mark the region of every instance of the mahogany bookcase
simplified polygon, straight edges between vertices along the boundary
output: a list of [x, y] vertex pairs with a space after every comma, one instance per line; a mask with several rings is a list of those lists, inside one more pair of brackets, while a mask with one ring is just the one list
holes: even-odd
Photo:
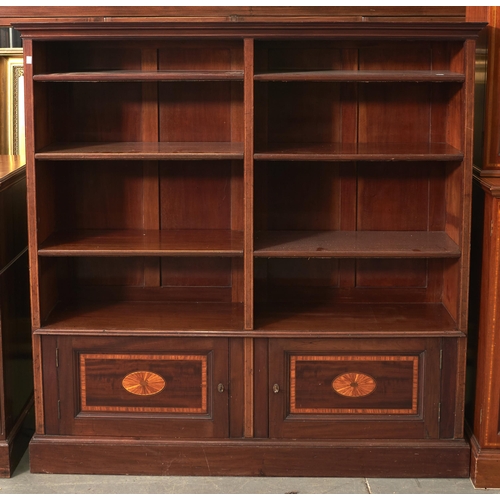
[[139, 474], [466, 477], [469, 472], [469, 448], [463, 436], [469, 257], [475, 36], [484, 24], [457, 22], [355, 22], [305, 18], [212, 19], [191, 17], [80, 22], [30, 22], [17, 24], [24, 41], [26, 86], [29, 237], [37, 429], [30, 448], [32, 472]]

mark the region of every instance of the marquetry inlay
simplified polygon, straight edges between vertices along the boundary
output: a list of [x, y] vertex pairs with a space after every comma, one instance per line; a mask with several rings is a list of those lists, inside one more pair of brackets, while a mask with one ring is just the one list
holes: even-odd
[[[290, 355], [290, 414], [365, 414], [369, 415], [384, 414], [418, 414], [419, 369], [419, 356], [343, 355], [336, 356], [308, 355]], [[412, 375], [412, 381], [411, 394], [408, 395], [411, 403], [411, 408], [393, 408], [373, 407], [370, 402], [373, 398], [366, 398], [366, 407], [354, 407], [350, 408], [340, 407], [302, 407], [297, 401], [297, 364], [301, 362], [316, 362], [320, 363], [353, 362], [380, 362], [395, 363], [406, 362], [411, 363]], [[368, 396], [375, 393], [377, 383], [373, 377], [355, 371], [351, 372], [345, 372], [335, 377], [330, 386], [340, 395], [350, 397], [353, 401], [362, 396]]]
[[339, 394], [343, 396], [356, 398], [366, 396], [372, 393], [376, 387], [376, 381], [371, 377], [362, 373], [350, 372], [352, 373], [345, 373], [335, 378], [332, 383], [333, 389]]
[[165, 386], [165, 380], [160, 376], [152, 372], [144, 371], [139, 371], [128, 374], [123, 380], [122, 385], [127, 391], [133, 394], [141, 396], [149, 396], [157, 394], [163, 390]]
[[[205, 414], [208, 410], [207, 382], [208, 378], [208, 360], [206, 355], [165, 355], [149, 354], [145, 355], [127, 354], [88, 354], [79, 355], [80, 365], [80, 399], [82, 411], [97, 412], [148, 412], [171, 413], [186, 413]], [[165, 362], [167, 368], [169, 362], [200, 363], [200, 379], [195, 382], [201, 390], [199, 406], [191, 407], [168, 406], [168, 402], [155, 406], [135, 406], [131, 405], [109, 406], [94, 406], [87, 403], [88, 396], [87, 379], [87, 362], [98, 359], [104, 367], [106, 362], [115, 360]], [[130, 393], [143, 396], [156, 394], [160, 396], [169, 389], [164, 379], [153, 372], [139, 370], [128, 374], [123, 378], [119, 377], [122, 381], [122, 386]], [[142, 401], [150, 401], [148, 397]]]

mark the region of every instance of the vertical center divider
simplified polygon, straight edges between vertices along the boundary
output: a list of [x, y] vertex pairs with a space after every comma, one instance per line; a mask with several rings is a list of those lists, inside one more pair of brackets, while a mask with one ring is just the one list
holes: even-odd
[[[340, 187], [340, 213], [339, 230], [344, 231], [357, 231], [357, 163], [343, 163], [339, 164]], [[341, 140], [343, 145], [358, 144], [359, 103], [358, 83], [341, 83]], [[356, 287], [356, 259], [339, 259], [339, 276], [340, 286], [345, 289], [352, 289]], [[341, 53], [342, 61], [342, 70], [359, 71], [359, 56], [358, 49], [352, 48], [344, 48]]]
[[254, 67], [254, 40], [246, 37], [244, 40], [244, 276], [244, 328], [252, 331], [254, 322], [254, 311], [253, 305], [254, 301], [253, 270], [254, 265], [253, 258], [253, 216], [254, 184]]
[[[254, 324], [254, 258], [253, 254], [254, 242], [253, 216], [254, 184], [254, 39], [244, 38], [244, 45], [244, 328], [252, 331]], [[244, 343], [244, 437], [252, 437], [254, 428], [253, 415], [253, 394], [254, 390], [253, 383], [253, 338], [246, 338]]]
[[[143, 230], [160, 230], [159, 182], [159, 162], [143, 161]], [[158, 82], [143, 82], [142, 87], [142, 142], [159, 142], [159, 101]], [[144, 287], [161, 287], [160, 257], [144, 257]], [[158, 71], [158, 49], [143, 49], [142, 54], [141, 71]]]

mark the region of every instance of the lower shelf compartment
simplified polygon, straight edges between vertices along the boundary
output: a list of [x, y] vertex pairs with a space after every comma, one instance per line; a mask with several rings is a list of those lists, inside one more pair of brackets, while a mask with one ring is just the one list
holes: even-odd
[[432, 440], [411, 441], [389, 440], [342, 440], [318, 442], [289, 440], [192, 440], [174, 441], [150, 440], [131, 440], [56, 438], [48, 436], [36, 436], [30, 443], [30, 465], [32, 473], [168, 475], [228, 476], [394, 477], [468, 477], [470, 448], [463, 439], [442, 441]]
[[455, 335], [459, 332], [456, 323], [442, 304], [430, 303], [418, 303], [385, 304], [363, 303], [347, 304], [343, 303], [333, 304], [303, 303], [268, 303], [256, 305], [255, 329], [270, 332], [333, 332], [341, 334], [364, 334], [369, 333], [427, 335], [435, 334], [441, 336], [448, 334]]
[[[255, 312], [255, 325], [252, 336], [286, 333], [288, 337], [305, 332], [317, 334], [362, 335], [373, 334], [457, 336], [462, 334], [443, 304], [430, 303], [394, 304], [359, 303], [353, 304], [283, 303], [257, 304]], [[115, 332], [166, 333], [190, 332], [200, 334], [243, 333], [243, 303], [190, 302], [89, 301], [60, 302], [43, 323], [41, 330], [46, 332], [85, 333], [111, 333]]]
[[187, 302], [103, 301], [80, 301], [78, 302], [63, 302], [57, 305], [43, 325], [43, 330], [54, 330], [75, 333], [80, 332], [105, 333], [134, 331], [151, 333], [158, 332], [172, 332], [187, 331], [199, 333], [218, 331], [232, 331], [243, 330], [243, 303]]

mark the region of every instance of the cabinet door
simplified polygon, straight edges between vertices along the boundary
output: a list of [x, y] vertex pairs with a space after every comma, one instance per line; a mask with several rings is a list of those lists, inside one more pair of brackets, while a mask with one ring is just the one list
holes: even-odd
[[309, 340], [271, 339], [270, 344], [270, 437], [326, 439], [399, 438], [405, 439], [420, 438], [437, 438], [439, 433], [440, 363], [440, 339], [405, 339]]
[[44, 400], [46, 433], [51, 434], [139, 437], [151, 436], [167, 438], [208, 437], [226, 437], [228, 433], [228, 356], [227, 339], [198, 339], [123, 337], [106, 338], [62, 336], [43, 338], [43, 354]]

